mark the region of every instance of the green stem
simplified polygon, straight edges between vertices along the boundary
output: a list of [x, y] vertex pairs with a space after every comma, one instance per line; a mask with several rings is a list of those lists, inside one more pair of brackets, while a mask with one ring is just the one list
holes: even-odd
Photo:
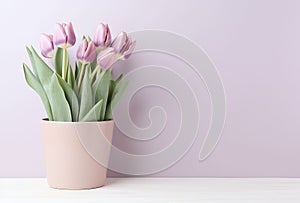
[[84, 70], [85, 66], [85, 62], [83, 60], [82, 65], [79, 78], [78, 83], [78, 90], [80, 90], [80, 88], [83, 77]]
[[123, 57], [123, 56], [119, 54], [120, 55], [117, 55], [114, 61], [115, 64], [117, 61], [122, 59]]
[[92, 82], [95, 76], [100, 70], [100, 66], [97, 66], [93, 71], [89, 79], [90, 79], [90, 82]]
[[66, 76], [67, 66], [66, 68], [67, 64], [66, 66], [67, 51], [66, 50], [68, 49], [64, 48], [63, 49], [63, 54], [62, 69], [62, 76], [63, 80], [66, 80]]

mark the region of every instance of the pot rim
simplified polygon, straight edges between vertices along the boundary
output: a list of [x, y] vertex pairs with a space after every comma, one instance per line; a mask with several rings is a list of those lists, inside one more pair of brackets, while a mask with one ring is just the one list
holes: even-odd
[[65, 124], [69, 124], [84, 123], [107, 123], [114, 122], [114, 121], [113, 119], [102, 121], [96, 121], [80, 122], [75, 122], [71, 121], [73, 122], [59, 121], [49, 121], [49, 119], [47, 118], [43, 118], [41, 121], [41, 122], [46, 123], [50, 123]]

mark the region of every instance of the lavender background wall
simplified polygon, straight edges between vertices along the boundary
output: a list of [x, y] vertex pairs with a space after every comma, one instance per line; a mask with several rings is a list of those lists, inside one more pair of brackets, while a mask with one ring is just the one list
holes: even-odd
[[[0, 177], [40, 177], [45, 175], [39, 131], [39, 121], [45, 114], [39, 98], [24, 82], [21, 66], [22, 61], [28, 62], [24, 46], [30, 44], [37, 45], [40, 32], [51, 33], [55, 22], [73, 21], [78, 37], [85, 33], [92, 34], [99, 21], [109, 23], [115, 35], [119, 30], [134, 31], [146, 29], [166, 30], [180, 34], [194, 41], [204, 49], [217, 66], [223, 81], [227, 97], [227, 113], [226, 122], [222, 137], [213, 154], [206, 161], [198, 162], [199, 150], [204, 137], [201, 129], [195, 143], [185, 157], [168, 169], [154, 176], [190, 176], [225, 177], [300, 177], [300, 107], [300, 69], [299, 51], [300, 43], [300, 2], [296, 0], [222, 0], [198, 1], [194, 0], [176, 1], [169, 0], [163, 1], [156, 0], [148, 1], [135, 0], [131, 1], [64, 1], [54, 0], [46, 2], [34, 1], [19, 1], [13, 0], [1, 5], [0, 21], [1, 29], [0, 35], [1, 44], [0, 55], [1, 59], [0, 152]], [[168, 144], [173, 136], [172, 125], [176, 125], [177, 118], [176, 107], [169, 95], [157, 89], [146, 88], [135, 95], [131, 107], [133, 121], [142, 126], [147, 123], [142, 109], [160, 103], [173, 116], [164, 133], [158, 140], [142, 144], [129, 142], [116, 130], [114, 143], [122, 149], [138, 153], [152, 152]], [[177, 70], [193, 84], [200, 99], [200, 106], [203, 111], [203, 126], [207, 125], [210, 113], [208, 110], [209, 100], [204, 90], [202, 81], [195, 81], [190, 73], [183, 71], [185, 67], [174, 59], [170, 59], [165, 56], [143, 55], [140, 60], [150, 56], [157, 60], [164, 61]], [[153, 100], [153, 95], [158, 96], [159, 100]], [[120, 175], [111, 172], [110, 175]]]

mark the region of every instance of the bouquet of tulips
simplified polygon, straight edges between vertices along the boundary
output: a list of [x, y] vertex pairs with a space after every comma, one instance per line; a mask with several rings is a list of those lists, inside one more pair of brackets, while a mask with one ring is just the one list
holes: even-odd
[[116, 38], [112, 41], [110, 30], [107, 24], [100, 23], [97, 28], [93, 39], [87, 36], [83, 36], [80, 46], [78, 47], [76, 55], [77, 59], [72, 66], [69, 59], [67, 49], [75, 44], [76, 38], [72, 23], [57, 23], [53, 35], [41, 34], [40, 43], [41, 54], [47, 58], [52, 58], [53, 68], [50, 68], [44, 60], [40, 57], [32, 46], [26, 47], [32, 66], [33, 73], [24, 62], [23, 68], [26, 81], [30, 87], [38, 93], [45, 107], [49, 121], [81, 122], [96, 121], [102, 121], [111, 119], [112, 110], [126, 89], [127, 83], [122, 81], [122, 73], [118, 78], [114, 80], [112, 74], [112, 67], [117, 61], [127, 59], [131, 54], [135, 46], [135, 42], [124, 32], [119, 33]]

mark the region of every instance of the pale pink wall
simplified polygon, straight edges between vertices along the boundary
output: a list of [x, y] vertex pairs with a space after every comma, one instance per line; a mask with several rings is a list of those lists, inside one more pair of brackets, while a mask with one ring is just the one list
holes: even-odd
[[[110, 24], [114, 33], [120, 30], [133, 31], [148, 29], [158, 29], [171, 31], [185, 36], [200, 45], [215, 63], [223, 80], [227, 98], [227, 112], [226, 123], [222, 137], [213, 154], [203, 162], [198, 162], [198, 153], [204, 137], [201, 133], [191, 149], [178, 163], [155, 176], [200, 176], [223, 177], [268, 177], [272, 176], [291, 177], [300, 177], [300, 107], [300, 62], [299, 58], [300, 36], [300, 2], [296, 0], [236, 0], [184, 1], [160, 0], [144, 1], [137, 0], [129, 1], [65, 1], [53, 0], [47, 4], [33, 1], [19, 1], [13, 0], [1, 5], [0, 21], [1, 25], [1, 75], [0, 86], [1, 90], [0, 123], [0, 177], [40, 177], [45, 175], [42, 157], [39, 130], [39, 121], [45, 114], [38, 96], [25, 85], [20, 64], [27, 59], [24, 46], [33, 43], [36, 47], [40, 32], [51, 32], [56, 21], [73, 21], [78, 36], [87, 33], [92, 34], [97, 23], [103, 21]], [[142, 145], [129, 142], [116, 131], [114, 142], [120, 148], [142, 153], [152, 151], [167, 144], [172, 138], [172, 126], [178, 119], [174, 103], [166, 93], [147, 88], [137, 94], [132, 106], [133, 119], [142, 126], [147, 122], [141, 110], [137, 109], [139, 102], [147, 100], [143, 105], [148, 106], [158, 102], [166, 106], [166, 110], [173, 115], [167, 130], [161, 140]], [[202, 88], [204, 83], [195, 80], [187, 71], [183, 76], [191, 78], [190, 82], [199, 89], [198, 96], [203, 98], [199, 105], [203, 110], [203, 125], [207, 125], [209, 112], [205, 110], [209, 102]], [[176, 60], [167, 58], [161, 59], [157, 56], [156, 60], [169, 60], [169, 66], [179, 71], [182, 67]], [[153, 95], [159, 97], [159, 101], [151, 100]]]

